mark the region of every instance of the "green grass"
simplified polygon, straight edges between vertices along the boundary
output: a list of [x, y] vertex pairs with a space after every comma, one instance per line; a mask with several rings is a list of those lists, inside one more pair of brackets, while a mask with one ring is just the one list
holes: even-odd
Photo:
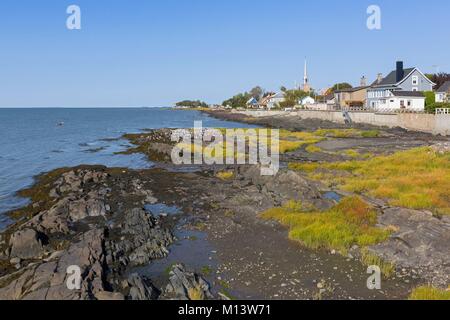
[[380, 132], [377, 130], [368, 130], [370, 131], [365, 131], [361, 132], [361, 136], [364, 138], [375, 138], [380, 136]]
[[409, 298], [409, 300], [443, 300], [447, 301], [450, 300], [450, 290], [443, 290], [439, 289], [429, 286], [423, 286], [418, 288], [414, 289]]
[[317, 145], [308, 145], [310, 146], [306, 147], [306, 151], [309, 153], [318, 153], [322, 152], [322, 149], [321, 148], [316, 146]]
[[209, 266], [204, 266], [201, 268], [201, 272], [204, 276], [208, 276], [211, 275], [213, 271], [211, 267]]
[[347, 149], [349, 150], [346, 150], [342, 153], [345, 155], [352, 158], [356, 158], [360, 157], [360, 153], [358, 151], [351, 149]]
[[232, 171], [223, 171], [216, 174], [216, 177], [224, 181], [233, 179], [234, 177], [234, 172]]
[[368, 130], [346, 129], [320, 129], [315, 132], [315, 134], [323, 137], [342, 138], [372, 138], [379, 137], [381, 133], [377, 130]]
[[360, 194], [366, 194], [378, 198], [387, 200], [390, 205], [415, 209], [425, 209], [433, 211], [436, 215], [450, 214], [450, 153], [439, 154], [426, 147], [399, 152], [385, 156], [375, 156], [367, 160], [355, 160], [332, 163], [310, 164], [290, 164], [288, 168], [307, 172], [310, 178], [323, 181], [329, 185], [337, 186], [343, 190]]
[[205, 300], [205, 296], [203, 291], [202, 289], [198, 287], [193, 287], [195, 288], [189, 288], [188, 291], [188, 296], [190, 300], [195, 301], [201, 301]]
[[364, 247], [361, 251], [361, 260], [364, 265], [369, 266], [378, 266], [382, 272], [383, 276], [387, 278], [389, 278], [395, 274], [396, 266], [393, 264], [385, 261], [376, 255], [370, 252], [365, 248]]
[[343, 199], [339, 204], [327, 211], [323, 212], [311, 212], [311, 207], [305, 212], [298, 203], [295, 207], [292, 202], [282, 207], [270, 209], [261, 215], [264, 219], [275, 220], [290, 228], [289, 235], [290, 239], [299, 241], [309, 248], [317, 249], [321, 248], [334, 249], [344, 253], [353, 245], [358, 245], [363, 247], [376, 244], [386, 240], [390, 236], [390, 231], [388, 230], [375, 227], [377, 220], [377, 212], [359, 197], [349, 197]]

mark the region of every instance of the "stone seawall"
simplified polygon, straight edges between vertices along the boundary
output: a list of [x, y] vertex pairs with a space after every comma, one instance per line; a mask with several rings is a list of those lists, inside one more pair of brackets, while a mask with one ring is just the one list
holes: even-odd
[[[361, 123], [379, 126], [394, 127], [399, 127], [413, 131], [417, 131], [450, 136], [450, 114], [444, 114], [435, 115], [431, 114], [424, 114], [406, 113], [394, 114], [367, 112], [349, 112], [350, 117], [354, 123]], [[324, 111], [302, 110], [292, 112], [282, 111], [241, 111], [237, 112], [253, 117], [284, 116], [297, 116], [306, 119], [317, 119], [330, 121], [344, 124], [345, 120], [342, 112], [338, 111]]]

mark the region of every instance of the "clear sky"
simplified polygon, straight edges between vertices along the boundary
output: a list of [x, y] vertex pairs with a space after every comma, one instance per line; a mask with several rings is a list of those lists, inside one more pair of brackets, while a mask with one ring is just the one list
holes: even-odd
[[[276, 90], [282, 85], [289, 87], [302, 80], [304, 57], [308, 58], [311, 85], [318, 89], [343, 81], [357, 85], [361, 76], [366, 75], [371, 82], [379, 72], [386, 74], [393, 69], [397, 59], [405, 60], [405, 67], [416, 66], [427, 72], [434, 72], [437, 64], [440, 71], [450, 72], [450, 29], [449, 24], [450, 0], [370, 0], [317, 0], [311, 1], [291, 0], [30, 0], [0, 0], [0, 106], [166, 106], [182, 99], [201, 99], [211, 103], [220, 102], [232, 95], [258, 85], [268, 90]], [[82, 15], [82, 29], [69, 31], [66, 27], [66, 8], [72, 4], [80, 5]], [[381, 7], [382, 30], [372, 31], [366, 27], [367, 7], [374, 3]]]

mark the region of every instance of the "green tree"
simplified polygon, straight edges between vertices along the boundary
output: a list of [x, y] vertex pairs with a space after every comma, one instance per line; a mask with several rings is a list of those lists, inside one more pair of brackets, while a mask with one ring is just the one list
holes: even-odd
[[441, 72], [443, 73], [432, 74], [428, 74], [426, 75], [430, 80], [436, 84], [435, 89], [437, 89], [441, 87], [446, 81], [450, 81], [450, 75], [449, 73], [445, 73]]
[[302, 90], [296, 89], [291, 89], [293, 90], [288, 90], [284, 91], [284, 101], [283, 101], [279, 103], [279, 107], [283, 109], [287, 108], [291, 108], [299, 104], [299, 101], [309, 95], [308, 93]]
[[336, 91], [341, 90], [353, 88], [354, 87], [350, 84], [345, 82], [341, 83], [336, 83], [334, 86], [327, 90], [326, 95], [336, 92]]
[[199, 100], [185, 100], [183, 101], [177, 102], [175, 105], [178, 107], [188, 107], [193, 108], [208, 107], [208, 104]]
[[425, 105], [428, 106], [434, 104], [436, 102], [435, 99], [436, 96], [434, 92], [432, 91], [426, 91], [425, 93], [424, 91], [425, 99]]
[[251, 96], [252, 97], [256, 99], [256, 100], [260, 100], [264, 95], [265, 94], [265, 90], [260, 87], [261, 86], [257, 86], [252, 89], [251, 89], [249, 93]]
[[233, 108], [234, 109], [240, 108], [244, 108], [246, 107], [246, 103], [252, 98], [251, 94], [247, 92], [243, 93], [241, 93], [236, 95], [229, 99], [224, 101], [222, 104], [224, 107], [229, 106]]

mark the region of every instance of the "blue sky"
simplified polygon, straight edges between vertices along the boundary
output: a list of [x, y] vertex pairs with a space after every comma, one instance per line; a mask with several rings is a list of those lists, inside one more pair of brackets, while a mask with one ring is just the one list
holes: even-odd
[[[357, 85], [361, 76], [365, 75], [372, 81], [380, 71], [385, 74], [393, 69], [397, 59], [405, 60], [405, 66], [417, 66], [425, 72], [435, 72], [434, 65], [440, 65], [440, 71], [450, 72], [450, 29], [448, 25], [449, 0], [408, 1], [404, 0], [340, 0], [318, 0], [312, 1], [290, 0], [75, 0], [1, 0], [0, 5], [0, 106], [165, 106], [182, 99], [201, 99], [211, 103], [220, 102], [232, 95], [258, 85], [268, 90], [276, 90], [282, 85], [291, 87], [302, 79], [304, 57], [308, 57], [311, 85], [318, 89], [343, 81]], [[366, 8], [372, 4], [380, 5], [382, 12], [382, 31], [371, 31], [366, 28]], [[70, 31], [66, 29], [66, 8], [72, 4], [80, 5], [82, 12], [82, 30]]]

